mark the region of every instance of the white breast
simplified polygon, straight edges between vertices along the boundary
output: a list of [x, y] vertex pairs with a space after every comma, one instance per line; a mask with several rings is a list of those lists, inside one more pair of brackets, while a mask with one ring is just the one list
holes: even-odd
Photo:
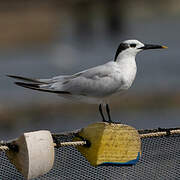
[[135, 78], [137, 70], [136, 61], [135, 63], [135, 58], [131, 57], [132, 58], [123, 59], [123, 61], [118, 62], [119, 70], [119, 71], [120, 76], [119, 76], [121, 83], [121, 87], [120, 85], [119, 91], [125, 90], [130, 88]]

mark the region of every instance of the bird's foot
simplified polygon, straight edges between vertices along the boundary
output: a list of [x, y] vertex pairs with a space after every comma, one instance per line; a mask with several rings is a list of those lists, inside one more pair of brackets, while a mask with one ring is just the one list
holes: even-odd
[[107, 120], [103, 119], [102, 122], [103, 122], [110, 123], [108, 124], [114, 123], [111, 119]]

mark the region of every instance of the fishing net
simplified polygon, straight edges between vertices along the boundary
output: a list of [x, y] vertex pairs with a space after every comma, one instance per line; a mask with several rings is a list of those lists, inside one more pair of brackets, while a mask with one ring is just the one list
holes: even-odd
[[[123, 180], [132, 179], [136, 179], [140, 180], [143, 179], [150, 180], [154, 179], [158, 180], [167, 179], [180, 179], [180, 133], [176, 133], [172, 134], [170, 130], [178, 130], [178, 128], [174, 129], [166, 129], [144, 130], [139, 130], [139, 133], [145, 135], [141, 138], [142, 142], [142, 155], [140, 159], [137, 164], [129, 166], [119, 166], [115, 165], [107, 166], [101, 166], [95, 167], [91, 166], [87, 160], [80, 154], [75, 147], [60, 147], [55, 150], [55, 162], [53, 168], [47, 174], [35, 179], [40, 180], [55, 180], [60, 179], [64, 180], [91, 179], [98, 180], [107, 179], [114, 180], [125, 179]], [[19, 180], [24, 179], [22, 175], [18, 172], [12, 164], [11, 164], [6, 156], [5, 152], [1, 151], [0, 154], [0, 179], [11, 180]], [[57, 141], [62, 142], [71, 141], [75, 134], [71, 133], [65, 134], [57, 134], [53, 135]], [[148, 133], [152, 133], [152, 136], [144, 136]], [[153, 135], [154, 132], [157, 135]]]

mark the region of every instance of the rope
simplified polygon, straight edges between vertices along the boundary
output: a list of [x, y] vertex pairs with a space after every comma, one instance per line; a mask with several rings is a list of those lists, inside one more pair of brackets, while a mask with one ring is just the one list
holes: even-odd
[[8, 151], [9, 149], [9, 148], [6, 142], [2, 141], [0, 141], [0, 151]]
[[[162, 132], [158, 132], [143, 134], [139, 134], [140, 136], [140, 138], [144, 138], [155, 137], [165, 136], [169, 135], [180, 134], [180, 129], [175, 129], [177, 130], [167, 130]], [[55, 143], [56, 148], [57, 147], [68, 146], [80, 146], [87, 145], [87, 141], [76, 141], [74, 142], [67, 142]]]
[[[87, 144], [87, 142], [85, 141], [76, 141], [74, 142], [63, 142], [56, 144], [55, 142], [54, 145], [56, 147], [71, 146], [82, 146]], [[5, 145], [4, 145], [0, 145], [0, 151], [7, 151], [11, 149], [7, 146]]]
[[77, 135], [79, 131], [78, 129], [76, 132], [74, 130], [73, 132], [60, 134], [61, 137], [62, 135], [64, 136], [68, 136], [70, 135], [75, 136], [80, 138], [82, 140], [77, 141], [65, 142], [61, 142], [58, 140], [58, 136], [60, 136], [57, 134], [52, 134], [53, 140], [55, 145], [53, 145], [57, 148], [65, 146], [75, 146], [73, 147], [78, 146], [82, 146], [87, 145], [85, 146], [90, 146], [90, 142], [89, 141], [84, 139], [85, 138], [78, 136], [80, 135]]
[[140, 134], [140, 138], [144, 138], [155, 137], [163, 136], [176, 134], [180, 134], [180, 129], [176, 129], [178, 130], [173, 130], [161, 132], [150, 133], [144, 134]]
[[[146, 138], [155, 137], [166, 136], [171, 135], [180, 134], [180, 129], [176, 129], [170, 130], [167, 129], [162, 131], [149, 133], [139, 134], [140, 138]], [[54, 145], [56, 148], [66, 146], [82, 146], [86, 145], [88, 146], [90, 142], [86, 141], [88, 140], [84, 140], [82, 139], [81, 141], [65, 142], [58, 142], [57, 139], [55, 139], [55, 135], [53, 135], [54, 140], [55, 140]], [[7, 151], [11, 149], [13, 150], [17, 150], [16, 146], [10, 143], [6, 143], [2, 141], [0, 143], [0, 151]]]
[[5, 145], [0, 145], [0, 151], [8, 151], [9, 149], [9, 147]]
[[57, 147], [70, 146], [82, 146], [87, 144], [87, 142], [85, 141], [76, 141], [72, 142], [67, 142], [55, 143], [55, 147], [56, 147], [59, 148]]

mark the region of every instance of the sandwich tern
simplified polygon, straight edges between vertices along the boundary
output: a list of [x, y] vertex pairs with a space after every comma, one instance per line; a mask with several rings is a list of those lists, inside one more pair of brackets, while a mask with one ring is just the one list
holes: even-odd
[[[99, 104], [99, 111], [102, 117], [102, 120], [105, 122], [112, 122], [109, 105], [108, 105], [110, 97], [115, 94], [120, 94], [124, 91], [130, 88], [134, 80], [136, 75], [137, 69], [135, 58], [137, 53], [143, 50], [167, 48], [166, 46], [157, 45], [149, 44], [144, 44], [137, 40], [126, 40], [121, 43], [118, 47], [113, 61], [108, 62], [102, 65], [97, 66], [71, 75], [63, 75], [57, 76], [47, 79], [33, 79], [20, 76], [8, 75], [9, 77], [17, 79], [24, 82], [14, 82], [18, 85], [27, 88], [35, 90], [53, 93], [57, 94], [62, 97], [83, 102]], [[108, 118], [108, 121], [105, 118], [103, 112], [102, 105], [105, 107]]]

